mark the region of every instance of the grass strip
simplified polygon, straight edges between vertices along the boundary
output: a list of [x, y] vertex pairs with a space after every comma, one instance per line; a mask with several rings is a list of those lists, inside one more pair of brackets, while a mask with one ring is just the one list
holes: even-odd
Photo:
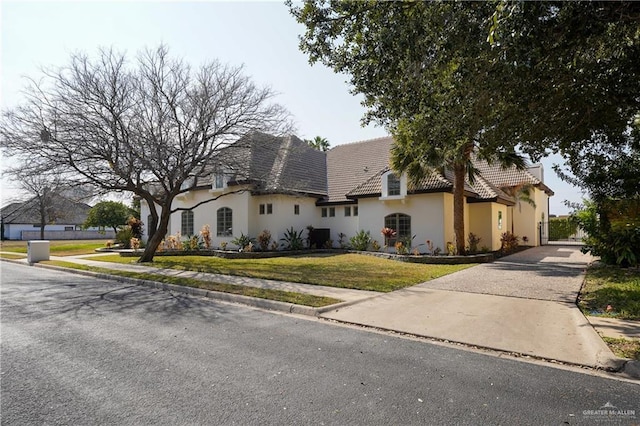
[[238, 285], [205, 281], [190, 278], [166, 276], [161, 274], [141, 273], [115, 270], [106, 268], [100, 268], [68, 262], [60, 261], [45, 261], [40, 263], [68, 268], [125, 277], [159, 282], [195, 288], [259, 298], [313, 307], [321, 307], [331, 305], [343, 301], [337, 299], [300, 293], [279, 290], [258, 288]]
[[632, 320], [640, 320], [640, 269], [624, 268], [613, 266], [597, 265], [588, 269], [584, 285], [580, 295], [579, 306], [585, 315], [591, 315]]
[[631, 359], [640, 361], [640, 340], [633, 340], [621, 338], [617, 338], [603, 337], [603, 339], [607, 344], [615, 355], [619, 357]]
[[21, 254], [15, 253], [17, 254], [9, 253], [0, 253], [0, 258], [11, 259], [24, 259], [26, 258], [26, 254]]
[[[457, 265], [443, 265], [407, 263], [370, 256], [348, 253], [350, 254], [319, 254], [259, 259], [227, 259], [209, 256], [156, 256], [153, 262], [145, 264], [153, 267], [241, 276], [344, 288], [384, 292], [389, 292], [417, 284], [473, 266], [473, 264]], [[117, 255], [106, 255], [92, 258], [94, 260], [127, 264], [136, 262], [135, 258], [121, 257]]]
[[[69, 256], [95, 253], [95, 248], [100, 248], [105, 246], [105, 242], [101, 240], [90, 240], [82, 241], [70, 240], [64, 241], [50, 241], [50, 254], [58, 256]], [[5, 251], [17, 253], [27, 253], [28, 249], [27, 245], [27, 241], [4, 241], [0, 243], [0, 251]]]

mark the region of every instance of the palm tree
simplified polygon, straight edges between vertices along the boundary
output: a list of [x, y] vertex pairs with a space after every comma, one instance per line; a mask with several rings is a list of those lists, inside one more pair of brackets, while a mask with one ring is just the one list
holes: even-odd
[[308, 146], [310, 146], [317, 150], [322, 151], [328, 151], [330, 147], [330, 144], [327, 139], [320, 136], [316, 136], [313, 140], [309, 139], [304, 140], [310, 145]]
[[514, 166], [520, 169], [526, 167], [524, 158], [512, 150], [505, 150], [496, 149], [491, 146], [480, 146], [473, 137], [460, 137], [454, 134], [451, 128], [443, 125], [439, 127], [439, 137], [432, 137], [429, 133], [436, 129], [437, 124], [433, 122], [427, 117], [415, 117], [410, 120], [399, 120], [392, 132], [394, 137], [391, 162], [392, 168], [399, 173], [406, 172], [410, 181], [414, 184], [436, 172], [444, 175], [448, 171], [453, 172], [453, 223], [456, 242], [456, 250], [458, 254], [465, 254], [464, 204], [464, 191], [465, 179], [472, 184], [477, 173], [472, 161], [473, 155], [490, 163], [496, 163], [506, 168]]

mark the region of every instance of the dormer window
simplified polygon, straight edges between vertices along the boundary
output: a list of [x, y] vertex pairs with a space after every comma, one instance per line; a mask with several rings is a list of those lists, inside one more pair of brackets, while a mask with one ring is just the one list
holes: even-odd
[[406, 175], [397, 175], [390, 170], [382, 175], [382, 184], [381, 199], [401, 199], [406, 196], [407, 190], [407, 184]]
[[233, 180], [233, 174], [223, 171], [218, 171], [213, 175], [212, 182], [212, 191], [219, 191], [224, 189], [228, 187], [228, 182]]
[[225, 184], [224, 179], [225, 178], [224, 174], [220, 173], [216, 173], [215, 175], [214, 184], [214, 189], [220, 189], [224, 188]]
[[390, 196], [397, 196], [401, 195], [401, 184], [400, 179], [394, 174], [392, 173], [387, 175], [387, 195]]

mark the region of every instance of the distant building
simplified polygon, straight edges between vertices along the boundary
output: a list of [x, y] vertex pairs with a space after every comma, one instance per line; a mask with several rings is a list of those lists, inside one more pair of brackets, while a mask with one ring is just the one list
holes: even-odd
[[[46, 215], [47, 222], [45, 226], [45, 239], [77, 239], [113, 237], [112, 230], [109, 235], [98, 233], [98, 228], [91, 228], [87, 231], [82, 231], [82, 225], [86, 219], [91, 206], [84, 203], [71, 201], [59, 195], [47, 210]], [[35, 197], [24, 202], [12, 203], [0, 209], [1, 231], [2, 239], [21, 240], [40, 239], [40, 228], [41, 218], [38, 201]]]

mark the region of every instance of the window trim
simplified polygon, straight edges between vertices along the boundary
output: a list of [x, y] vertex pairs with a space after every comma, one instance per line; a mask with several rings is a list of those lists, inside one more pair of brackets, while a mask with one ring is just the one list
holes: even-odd
[[[381, 188], [381, 196], [378, 198], [381, 200], [399, 200], [404, 199], [407, 194], [407, 177], [405, 173], [403, 173], [398, 177], [391, 169], [382, 175]], [[396, 179], [399, 183], [399, 194], [389, 195], [389, 181], [392, 177], [396, 177]]]
[[[392, 229], [396, 232], [396, 236], [392, 238], [389, 238], [389, 244], [395, 244], [398, 240], [402, 240], [412, 237], [411, 232], [411, 216], [405, 213], [396, 212], [384, 216], [384, 226]], [[400, 228], [401, 218], [405, 218], [408, 219], [408, 233], [405, 232], [401, 233]], [[388, 218], [395, 218], [393, 225], [395, 226], [387, 226], [391, 224], [388, 222]]]
[[[194, 223], [194, 212], [191, 210], [186, 210], [181, 212], [181, 225], [180, 227], [182, 236], [190, 236], [194, 235], [195, 230]], [[190, 230], [192, 232], [187, 232]]]
[[[233, 237], [233, 213], [231, 208], [224, 206], [226, 207], [221, 207], [216, 210], [216, 236], [221, 237]], [[221, 212], [223, 214], [222, 227], [221, 225], [220, 216]], [[229, 223], [226, 223], [227, 219], [225, 213], [229, 212], [228, 213], [228, 217]], [[221, 228], [225, 228], [222, 231]]]

